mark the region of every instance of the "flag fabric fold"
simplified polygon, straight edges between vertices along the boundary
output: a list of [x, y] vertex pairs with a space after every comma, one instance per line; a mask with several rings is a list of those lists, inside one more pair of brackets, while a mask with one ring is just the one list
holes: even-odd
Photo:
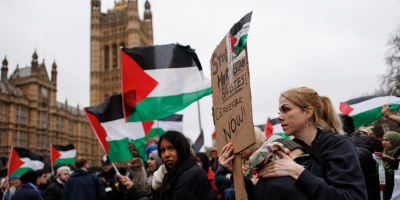
[[131, 49], [125, 48], [121, 48], [122, 78], [122, 85], [123, 105], [126, 121], [131, 122], [152, 121], [167, 117], [185, 108], [203, 97], [211, 94], [211, 81], [204, 77], [203, 71], [199, 60], [195, 52], [188, 46], [184, 46], [171, 44], [167, 45], [140, 47], [136, 47]]
[[51, 148], [51, 163], [52, 165], [69, 164], [74, 164], [76, 159], [76, 150], [73, 144], [70, 144], [65, 146], [57, 145], [52, 145]]
[[200, 152], [201, 149], [204, 145], [204, 139], [203, 130], [201, 130], [200, 134], [196, 140], [193, 144], [193, 150], [196, 152]]
[[[381, 110], [384, 104], [386, 104], [389, 98], [389, 94], [384, 96], [367, 96], [350, 100], [345, 102], [340, 102], [340, 110], [342, 113], [353, 117], [355, 128], [358, 128], [374, 121], [378, 119], [382, 116]], [[400, 97], [396, 96], [392, 96], [388, 104], [391, 110], [395, 110], [400, 108]]]
[[154, 122], [150, 130], [146, 135], [146, 137], [150, 137], [161, 136], [168, 131], [177, 131], [181, 133], [183, 133], [183, 115], [179, 114], [174, 114], [172, 115], [167, 117], [159, 120], [155, 120], [152, 122]]
[[252, 14], [252, 12], [251, 12], [247, 14], [233, 26], [230, 30], [228, 35], [229, 37], [230, 44], [232, 55], [228, 57], [232, 59], [237, 56], [246, 48], [247, 44], [247, 39], [249, 31]]
[[16, 176], [20, 176], [26, 172], [29, 171], [33, 171], [41, 169], [43, 169], [44, 166], [43, 157], [42, 155], [26, 149], [20, 148], [12, 147], [10, 156], [9, 161], [8, 172], [7, 176], [9, 177]]
[[84, 110], [98, 139], [104, 150], [107, 154], [111, 162], [117, 161], [122, 162], [133, 158], [132, 154], [129, 150], [128, 143], [131, 141], [139, 150], [139, 156], [146, 160], [147, 158], [145, 151], [145, 139], [146, 133], [150, 130], [154, 123], [153, 121], [147, 122], [126, 122], [124, 117], [122, 95], [113, 95], [103, 103], [97, 106], [84, 108]]

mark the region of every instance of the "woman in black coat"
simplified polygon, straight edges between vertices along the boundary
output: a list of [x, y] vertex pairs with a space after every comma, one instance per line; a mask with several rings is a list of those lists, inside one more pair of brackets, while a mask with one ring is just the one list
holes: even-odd
[[201, 167], [197, 163], [196, 157], [190, 153], [190, 146], [188, 141], [185, 136], [178, 132], [174, 131], [169, 131], [160, 137], [158, 144], [158, 153], [167, 169], [167, 173], [165, 174], [161, 188], [156, 192], [155, 199], [160, 200], [176, 200], [180, 199], [197, 200], [211, 200], [216, 199], [215, 193], [206, 175]]
[[37, 172], [35, 171], [28, 171], [22, 175], [20, 179], [22, 184], [19, 190], [17, 191], [16, 192], [12, 198], [14, 200], [45, 200], [47, 199], [41, 192], [37, 186], [39, 182], [39, 176]]
[[[276, 153], [283, 158], [269, 163], [259, 170], [257, 174], [260, 179], [253, 188], [249, 181], [245, 181], [247, 192], [253, 192], [254, 199], [332, 199], [337, 200], [352, 199], [363, 200], [367, 199], [367, 195], [364, 178], [358, 159], [357, 153], [355, 147], [349, 139], [343, 133], [341, 123], [329, 98], [324, 96], [319, 96], [317, 92], [309, 88], [303, 87], [292, 89], [282, 93], [279, 102], [280, 115], [278, 117], [281, 123], [282, 128], [287, 136], [295, 136], [294, 140], [303, 146], [305, 153], [293, 159], [280, 151]], [[220, 165], [226, 165], [235, 157], [230, 155], [231, 150], [227, 151], [228, 146], [225, 146], [221, 153]]]

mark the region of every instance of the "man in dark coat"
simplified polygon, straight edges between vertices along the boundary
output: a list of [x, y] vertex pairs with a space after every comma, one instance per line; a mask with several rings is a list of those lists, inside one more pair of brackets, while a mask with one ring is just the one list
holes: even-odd
[[102, 167], [103, 171], [99, 176], [100, 180], [102, 183], [107, 195], [107, 200], [120, 200], [124, 199], [124, 193], [126, 189], [125, 188], [119, 181], [115, 170], [109, 159], [105, 154], [102, 159]]
[[20, 181], [21, 179], [22, 184], [19, 190], [18, 189], [12, 197], [13, 200], [44, 200], [45, 198], [42, 194], [37, 185], [39, 184], [39, 176], [37, 172], [35, 171], [28, 171], [22, 175]]
[[75, 165], [77, 169], [70, 177], [65, 183], [62, 196], [62, 200], [103, 200], [107, 197], [103, 186], [98, 177], [93, 173], [87, 171], [88, 166], [86, 158], [80, 157], [75, 160]]
[[374, 152], [374, 147], [372, 142], [368, 136], [359, 132], [355, 130], [354, 122], [352, 117], [344, 114], [340, 114], [341, 121], [342, 119], [343, 128], [345, 132], [356, 147], [356, 150], [358, 155], [361, 168], [363, 172], [364, 177], [367, 190], [368, 200], [380, 200], [380, 186], [379, 177], [376, 171], [376, 162], [372, 155]]
[[49, 200], [62, 200], [62, 198], [63, 188], [65, 183], [68, 179], [70, 175], [70, 168], [67, 166], [63, 166], [57, 169], [57, 179], [50, 184], [46, 191], [48, 199]]

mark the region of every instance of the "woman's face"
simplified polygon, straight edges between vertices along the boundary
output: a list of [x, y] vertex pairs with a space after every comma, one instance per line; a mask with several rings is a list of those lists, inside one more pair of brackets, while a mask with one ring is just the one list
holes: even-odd
[[148, 162], [148, 167], [150, 172], [152, 173], [156, 171], [156, 162], [154, 156], [151, 154], [150, 154]]
[[392, 148], [392, 144], [391, 143], [387, 137], [383, 137], [383, 139], [382, 144], [384, 149], [387, 150], [391, 149]]
[[240, 152], [242, 160], [243, 159], [248, 160], [250, 157], [252, 153], [250, 150], [250, 148], [248, 148]]
[[300, 107], [296, 105], [286, 98], [282, 96], [279, 100], [279, 105], [280, 115], [279, 113], [278, 119], [281, 123], [282, 128], [285, 134], [285, 135], [290, 136], [295, 134], [303, 129], [303, 128], [309, 124], [307, 124], [305, 111], [303, 111]]
[[173, 144], [169, 141], [165, 139], [164, 139], [160, 142], [160, 146], [161, 158], [164, 164], [169, 168], [171, 168], [177, 163], [178, 159], [178, 154], [176, 149]]

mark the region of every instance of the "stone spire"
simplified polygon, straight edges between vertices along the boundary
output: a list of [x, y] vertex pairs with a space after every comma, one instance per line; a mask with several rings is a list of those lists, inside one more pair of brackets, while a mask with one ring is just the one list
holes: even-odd
[[38, 64], [39, 66], [38, 61], [38, 56], [36, 52], [36, 48], [35, 51], [33, 55], [32, 56], [32, 61], [31, 63], [32, 67], [31, 72], [36, 72], [38, 69]]
[[150, 22], [152, 19], [152, 14], [150, 8], [151, 7], [149, 2], [147, 1], [149, 0], [146, 0], [145, 5], [144, 20], [146, 22]]
[[7, 78], [8, 74], [7, 76], [8, 72], [8, 62], [6, 58], [6, 55], [2, 63], [1, 74], [1, 81], [5, 81], [9, 80]]
[[52, 74], [51, 78], [51, 82], [55, 84], [57, 83], [57, 66], [55, 60], [54, 61], [52, 67], [52, 69], [51, 74]]

